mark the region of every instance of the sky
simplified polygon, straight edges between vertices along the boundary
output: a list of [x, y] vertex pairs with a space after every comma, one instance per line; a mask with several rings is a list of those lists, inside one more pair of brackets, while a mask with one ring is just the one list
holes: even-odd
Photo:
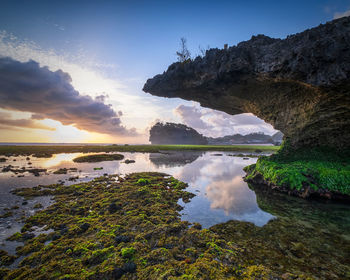
[[0, 12], [0, 142], [45, 142], [134, 143], [148, 143], [148, 131], [156, 121], [185, 123], [207, 136], [221, 136], [238, 133], [263, 132], [272, 135], [275, 131], [272, 126], [250, 114], [230, 116], [224, 113], [200, 107], [198, 103], [175, 99], [156, 97], [143, 92], [142, 88], [146, 80], [166, 70], [169, 65], [176, 61], [176, 52], [179, 48], [180, 38], [185, 37], [193, 57], [200, 54], [199, 48], [222, 48], [226, 43], [230, 46], [249, 39], [252, 35], [263, 34], [277, 39], [314, 27], [338, 17], [350, 15], [350, 0], [240, 1], [132, 1], [78, 1], [34, 1], [2, 0]]

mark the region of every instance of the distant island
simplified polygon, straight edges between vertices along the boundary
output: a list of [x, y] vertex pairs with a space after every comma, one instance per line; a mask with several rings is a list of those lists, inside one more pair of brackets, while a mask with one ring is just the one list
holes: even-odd
[[206, 137], [199, 133], [194, 129], [182, 124], [170, 123], [169, 122], [165, 123], [157, 122], [150, 130], [150, 136], [149, 141], [153, 144], [182, 144], [203, 145], [207, 145], [208, 141]]
[[263, 133], [252, 133], [245, 135], [237, 134], [214, 138], [204, 136], [198, 132], [194, 129], [183, 124], [171, 123], [169, 122], [165, 123], [157, 122], [150, 130], [150, 136], [149, 141], [153, 144], [176, 144], [211, 145], [223, 145], [246, 144], [271, 144], [280, 145], [283, 137], [283, 133], [278, 132], [273, 135], [267, 135]]

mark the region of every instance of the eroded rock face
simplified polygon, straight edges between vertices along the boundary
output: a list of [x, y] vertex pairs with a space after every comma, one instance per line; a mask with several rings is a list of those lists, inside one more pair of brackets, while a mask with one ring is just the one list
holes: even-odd
[[345, 17], [327, 23], [301, 33], [289, 36], [285, 39], [275, 39], [262, 35], [254, 36], [248, 41], [242, 42], [225, 50], [213, 49], [208, 50], [203, 58], [198, 57], [192, 61], [171, 64], [167, 71], [148, 80], [144, 86], [143, 90], [157, 96], [168, 97], [179, 97], [184, 99], [197, 101], [203, 106], [233, 114], [250, 112], [274, 126], [278, 130], [282, 131], [293, 147], [310, 146], [328, 146], [338, 148], [349, 148], [350, 138], [350, 17]]

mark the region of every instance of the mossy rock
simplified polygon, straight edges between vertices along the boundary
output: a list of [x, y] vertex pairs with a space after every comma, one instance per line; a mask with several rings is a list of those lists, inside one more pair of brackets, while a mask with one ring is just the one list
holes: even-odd
[[94, 162], [111, 161], [120, 160], [124, 159], [124, 156], [120, 154], [110, 154], [104, 153], [106, 154], [100, 154], [81, 156], [73, 159], [73, 161], [78, 163], [89, 162]]
[[[52, 228], [54, 233], [44, 234], [24, 241], [24, 245], [18, 249], [18, 254], [25, 256], [16, 269], [1, 272], [6, 274], [2, 279], [117, 279], [121, 277], [125, 279], [230, 279], [244, 279], [239, 276], [248, 268], [234, 245], [226, 241], [210, 230], [201, 228], [198, 224], [191, 227], [189, 223], [180, 219], [179, 211], [181, 207], [176, 203], [181, 199], [188, 199], [194, 195], [185, 190], [187, 185], [165, 174], [159, 173], [134, 173], [121, 178], [114, 175], [99, 177], [90, 182], [75, 184], [69, 186], [55, 185], [18, 190], [15, 194], [35, 196], [46, 194], [48, 189], [55, 198], [55, 203], [27, 219], [23, 228], [14, 238], [20, 240], [31, 231], [33, 226]], [[275, 274], [270, 269], [265, 268], [267, 275], [274, 278]], [[147, 180], [147, 184], [140, 186], [140, 179]], [[46, 241], [52, 241], [46, 246]]]

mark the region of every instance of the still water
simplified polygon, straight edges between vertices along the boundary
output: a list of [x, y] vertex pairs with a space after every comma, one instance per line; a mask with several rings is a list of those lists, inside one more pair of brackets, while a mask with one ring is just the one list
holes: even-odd
[[[190, 185], [187, 190], [197, 195], [188, 203], [178, 202], [184, 207], [180, 214], [183, 220], [200, 223], [206, 228], [213, 226], [213, 231], [222, 229], [236, 243], [253, 252], [258, 263], [265, 264], [283, 272], [287, 268], [297, 273], [306, 272], [318, 279], [350, 279], [350, 205], [327, 202], [308, 201], [272, 191], [261, 186], [249, 186], [241, 179], [244, 174], [243, 167], [256, 162], [256, 158], [242, 158], [227, 152], [165, 152], [163, 153], [123, 153], [126, 159], [135, 160], [135, 163], [127, 164], [122, 161], [113, 161], [97, 163], [74, 163], [72, 159], [83, 154], [77, 153], [57, 154], [48, 159], [29, 157], [9, 157], [7, 162], [0, 163], [0, 169], [10, 164], [16, 168], [46, 168], [46, 172], [37, 177], [27, 172], [15, 174], [11, 172], [0, 172], [0, 215], [11, 212], [10, 216], [0, 218], [0, 248], [15, 255], [15, 248], [22, 243], [6, 241], [7, 237], [20, 230], [23, 225], [22, 218], [30, 216], [40, 209], [35, 209], [35, 204], [41, 203], [44, 208], [53, 203], [52, 197], [43, 197], [35, 198], [23, 204], [24, 198], [10, 194], [11, 189], [63, 182], [66, 185], [90, 180], [104, 174], [125, 174], [133, 172], [155, 171], [169, 174]], [[65, 174], [52, 174], [60, 168], [77, 168]], [[43, 229], [37, 229], [35, 234], [40, 234]], [[73, 177], [79, 177], [76, 181], [69, 181]], [[22, 259], [18, 258], [14, 266]], [[102, 167], [101, 171], [93, 169]]]
[[[22, 205], [23, 198], [10, 194], [10, 190], [21, 187], [28, 187], [56, 183], [61, 180], [68, 184], [73, 184], [68, 178], [80, 176], [76, 182], [87, 181], [104, 174], [125, 174], [133, 172], [154, 171], [162, 172], [172, 175], [176, 178], [189, 184], [188, 191], [197, 194], [190, 203], [178, 202], [185, 208], [181, 212], [183, 220], [201, 223], [203, 227], [207, 227], [230, 220], [238, 220], [251, 222], [258, 226], [262, 226], [275, 216], [263, 211], [258, 207], [254, 191], [250, 190], [242, 178], [244, 174], [243, 167], [256, 161], [256, 158], [245, 158], [233, 156], [229, 153], [197, 152], [172, 152], [170, 153], [123, 153], [126, 159], [135, 160], [135, 163], [127, 164], [122, 161], [109, 161], [97, 163], [74, 163], [72, 159], [83, 154], [78, 153], [64, 154], [56, 154], [49, 158], [38, 158], [32, 157], [28, 160], [24, 157], [10, 157], [0, 168], [10, 164], [18, 168], [44, 168], [48, 170], [37, 178], [31, 173], [16, 174], [9, 172], [0, 172], [0, 216], [10, 210], [14, 215], [6, 218], [0, 218], [0, 243], [8, 243], [5, 239], [10, 235], [20, 230], [22, 224], [18, 221], [20, 217], [35, 214], [34, 204], [41, 203], [45, 208], [52, 202], [50, 197], [41, 197], [29, 200], [27, 205]], [[77, 168], [77, 171], [71, 171], [66, 174], [52, 174], [60, 168]], [[97, 167], [103, 170], [93, 170]], [[19, 209], [12, 209], [15, 205]]]
[[[5, 239], [20, 229], [22, 225], [20, 218], [24, 216], [29, 216], [35, 213], [34, 205], [40, 203], [45, 207], [53, 202], [51, 197], [42, 197], [29, 200], [27, 205], [23, 205], [23, 198], [10, 194], [13, 188], [26, 187], [56, 183], [61, 180], [66, 184], [75, 183], [68, 178], [79, 176], [76, 182], [87, 181], [104, 174], [125, 174], [133, 172], [155, 171], [169, 174], [180, 180], [190, 184], [187, 190], [197, 195], [188, 203], [178, 202], [185, 208], [181, 211], [182, 219], [192, 222], [199, 222], [205, 228], [231, 220], [251, 222], [259, 227], [263, 227], [278, 217], [293, 219], [298, 222], [305, 220], [309, 223], [316, 220], [317, 225], [325, 228], [331, 226], [337, 230], [337, 234], [346, 239], [350, 238], [348, 233], [350, 222], [350, 207], [346, 205], [337, 205], [314, 202], [312, 203], [282, 195], [274, 196], [251, 190], [241, 177], [245, 175], [243, 167], [256, 162], [256, 158], [246, 158], [235, 156], [229, 152], [166, 152], [162, 153], [122, 153], [126, 159], [135, 160], [135, 163], [127, 164], [122, 161], [109, 161], [97, 163], [74, 163], [72, 159], [83, 154], [77, 153], [55, 154], [51, 158], [19, 157], [9, 157], [7, 161], [0, 164], [0, 169], [10, 164], [17, 168], [27, 167], [48, 169], [41, 176], [37, 177], [30, 173], [16, 174], [9, 172], [0, 172], [0, 215], [10, 211], [12, 216], [0, 218], [0, 249], [9, 249], [9, 242]], [[70, 171], [66, 174], [52, 174], [60, 168], [77, 168], [77, 171]], [[104, 169], [94, 171], [95, 167]]]

